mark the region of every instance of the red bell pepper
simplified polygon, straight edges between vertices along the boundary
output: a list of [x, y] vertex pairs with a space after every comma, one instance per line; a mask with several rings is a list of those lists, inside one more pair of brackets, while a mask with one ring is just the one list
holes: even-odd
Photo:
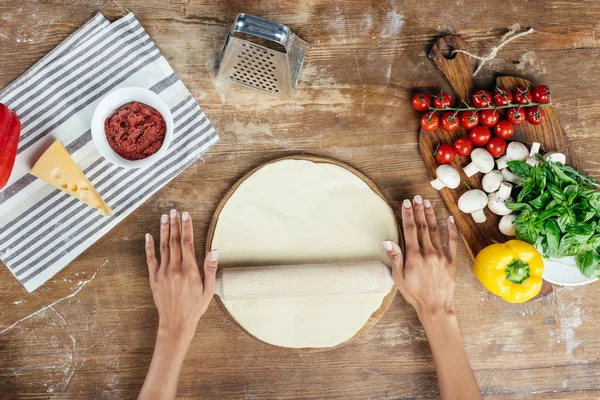
[[4, 187], [8, 181], [14, 165], [16, 156], [21, 127], [21, 123], [16, 114], [12, 111], [4, 104], [0, 104], [0, 188]]

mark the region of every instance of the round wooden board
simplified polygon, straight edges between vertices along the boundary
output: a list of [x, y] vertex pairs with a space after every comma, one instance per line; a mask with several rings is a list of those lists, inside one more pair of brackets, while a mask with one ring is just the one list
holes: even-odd
[[[383, 199], [390, 208], [394, 214], [396, 227], [398, 234], [399, 241], [402, 242], [398, 220], [391, 204], [377, 186], [365, 175], [351, 166], [336, 160], [323, 157], [308, 155], [296, 155], [275, 159], [259, 166], [250, 171], [235, 183], [219, 203], [210, 224], [207, 236], [206, 249], [207, 254], [211, 250], [213, 238], [218, 220], [221, 212], [227, 202], [237, 189], [246, 179], [265, 166], [274, 163], [285, 160], [299, 160], [310, 161], [316, 163], [326, 163], [335, 165], [343, 168], [351, 172], [358, 177], [368, 185], [370, 189]], [[368, 329], [376, 324], [391, 304], [397, 291], [395, 284], [391, 290], [384, 298], [381, 305], [370, 317], [360, 330], [351, 338], [333, 347], [315, 348], [291, 348], [274, 345], [267, 343], [268, 345], [290, 351], [303, 352], [316, 352], [332, 350], [352, 341]], [[264, 342], [253, 335], [241, 326], [229, 312], [218, 296], [214, 296], [224, 312], [243, 330], [249, 335], [259, 341]]]

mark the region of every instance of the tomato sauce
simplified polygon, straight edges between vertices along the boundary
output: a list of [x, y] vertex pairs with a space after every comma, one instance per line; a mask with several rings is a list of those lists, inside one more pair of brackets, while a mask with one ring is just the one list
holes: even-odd
[[161, 147], [164, 141], [166, 130], [166, 124], [161, 114], [153, 108], [145, 104], [137, 102], [133, 102], [124, 105], [119, 108], [109, 117], [104, 121], [104, 129], [109, 144], [114, 151], [122, 157], [128, 160], [138, 160], [146, 158], [157, 152]]

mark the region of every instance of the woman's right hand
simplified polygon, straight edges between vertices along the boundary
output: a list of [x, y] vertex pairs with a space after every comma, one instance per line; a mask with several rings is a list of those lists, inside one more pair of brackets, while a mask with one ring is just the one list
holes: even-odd
[[448, 217], [448, 245], [442, 246], [439, 230], [434, 211], [429, 200], [423, 201], [421, 197], [417, 195], [412, 203], [408, 199], [404, 201], [402, 209], [402, 217], [405, 243], [406, 247], [406, 260], [403, 259], [402, 249], [395, 243], [389, 240], [383, 243], [392, 263], [392, 271], [394, 280], [402, 295], [416, 310], [420, 318], [426, 315], [442, 313], [454, 313], [453, 296], [455, 284], [456, 264], [457, 230], [452, 217]]
[[402, 209], [403, 228], [406, 245], [406, 257], [404, 261], [400, 247], [389, 240], [383, 243], [392, 263], [394, 281], [407, 302], [415, 308], [429, 341], [436, 368], [440, 391], [440, 398], [445, 400], [482, 399], [481, 393], [471, 368], [461, 339], [457, 316], [454, 309], [453, 296], [455, 286], [457, 235], [457, 230], [452, 217], [448, 217], [448, 245], [442, 246], [438, 226], [430, 200], [423, 201], [421, 196], [416, 196], [412, 204], [409, 200], [405, 200]]

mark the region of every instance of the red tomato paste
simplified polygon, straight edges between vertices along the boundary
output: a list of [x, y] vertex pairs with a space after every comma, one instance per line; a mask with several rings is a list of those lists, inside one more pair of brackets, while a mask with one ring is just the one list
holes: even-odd
[[107, 139], [112, 149], [122, 157], [128, 160], [138, 160], [146, 158], [157, 152], [161, 147], [165, 138], [166, 128], [166, 124], [161, 114], [153, 108], [145, 104], [137, 102], [133, 102], [124, 105], [119, 108], [109, 117], [104, 121], [104, 128]]

